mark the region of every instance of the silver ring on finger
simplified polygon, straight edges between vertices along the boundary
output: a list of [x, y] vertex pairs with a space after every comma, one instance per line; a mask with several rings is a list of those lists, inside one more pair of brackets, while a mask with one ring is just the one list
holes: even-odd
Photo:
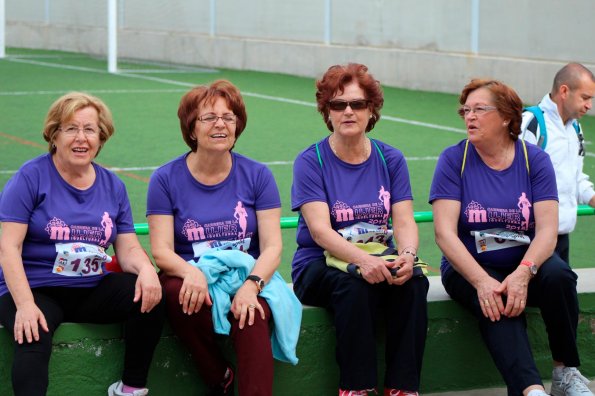
[[248, 307], [248, 309], [253, 310], [254, 310], [256, 306], [254, 304], [250, 304]]

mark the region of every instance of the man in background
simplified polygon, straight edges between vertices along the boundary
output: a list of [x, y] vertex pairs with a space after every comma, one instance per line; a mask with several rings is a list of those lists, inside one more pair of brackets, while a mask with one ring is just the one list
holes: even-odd
[[592, 108], [592, 101], [595, 94], [595, 78], [592, 72], [583, 65], [576, 63], [569, 63], [556, 73], [551, 92], [545, 95], [537, 107], [542, 111], [546, 133], [542, 131], [536, 115], [529, 111], [524, 112], [523, 117], [521, 138], [528, 142], [539, 145], [549, 154], [555, 169], [559, 200], [559, 220], [558, 239], [556, 251], [565, 262], [569, 263], [569, 234], [574, 230], [577, 219], [577, 204], [587, 204], [595, 208], [595, 192], [593, 183], [589, 181], [589, 176], [583, 173], [583, 162], [585, 154], [583, 134], [578, 120]]
[[[577, 204], [588, 204], [595, 208], [595, 192], [593, 184], [583, 170], [583, 162], [585, 154], [583, 134], [578, 120], [592, 108], [592, 101], [595, 94], [595, 77], [589, 69], [578, 63], [569, 63], [556, 73], [551, 92], [545, 95], [537, 107], [529, 108], [524, 112], [520, 138], [542, 147], [550, 156], [555, 170], [559, 201], [559, 224], [556, 251], [569, 265], [569, 234], [575, 227], [577, 219]], [[562, 362], [554, 362], [551, 395], [558, 396], [594, 396], [587, 386], [589, 382], [576, 367], [565, 367]]]

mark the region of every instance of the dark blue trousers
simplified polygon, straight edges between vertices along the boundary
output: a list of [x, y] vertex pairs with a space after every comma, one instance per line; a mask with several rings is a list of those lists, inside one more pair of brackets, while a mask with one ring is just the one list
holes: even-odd
[[569, 238], [569, 234], [559, 234], [557, 240], [557, 244], [555, 248], [555, 252], [559, 255], [562, 260], [569, 264], [570, 264], [569, 257], [569, 249], [570, 245]]
[[[442, 273], [442, 282], [449, 295], [468, 309], [478, 320], [480, 332], [489, 351], [508, 388], [508, 396], [520, 396], [526, 387], [536, 384], [542, 384], [531, 350], [526, 328], [526, 318], [524, 314], [514, 318], [502, 317], [498, 322], [492, 322], [483, 315], [478, 299], [476, 289], [451, 267]], [[577, 367], [580, 363], [576, 342], [578, 319], [577, 276], [566, 263], [555, 253], [540, 268], [538, 273], [529, 283], [527, 305], [539, 308], [547, 330], [550, 350], [553, 360], [563, 362], [566, 366]], [[507, 269], [488, 267], [483, 267], [492, 277], [501, 281], [510, 273], [516, 269], [516, 265]]]
[[427, 331], [427, 294], [430, 284], [425, 276], [413, 278], [401, 286], [392, 286], [385, 282], [378, 284], [369, 284], [364, 280], [327, 266], [324, 259], [311, 261], [294, 285], [294, 291], [303, 304], [327, 308], [333, 314], [336, 331], [336, 357], [340, 370], [339, 388], [349, 390], [373, 389], [377, 385], [376, 324], [380, 313], [386, 318], [386, 337], [385, 358], [386, 362], [385, 387], [415, 391], [419, 389], [421, 368]]

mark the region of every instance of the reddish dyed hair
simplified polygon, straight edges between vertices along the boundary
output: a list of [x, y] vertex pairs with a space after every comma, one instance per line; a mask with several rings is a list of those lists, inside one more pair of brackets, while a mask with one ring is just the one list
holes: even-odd
[[322, 115], [328, 129], [333, 133], [333, 127], [329, 115], [330, 110], [328, 104], [337, 95], [343, 92], [346, 85], [355, 82], [361, 87], [365, 95], [365, 99], [369, 101], [368, 105], [372, 115], [366, 127], [366, 132], [371, 131], [380, 117], [380, 111], [384, 102], [382, 89], [379, 82], [368, 71], [367, 65], [354, 63], [350, 63], [346, 65], [335, 65], [330, 67], [326, 72], [321, 79], [316, 81], [316, 90], [317, 109]]
[[509, 120], [508, 127], [509, 135], [513, 141], [516, 141], [521, 131], [522, 113], [523, 105], [521, 100], [517, 93], [512, 88], [497, 80], [483, 79], [472, 79], [463, 89], [459, 98], [459, 104], [464, 105], [469, 95], [477, 89], [484, 88], [490, 92], [495, 106], [502, 117]]
[[194, 153], [197, 149], [197, 141], [192, 137], [201, 107], [207, 104], [213, 105], [218, 98], [223, 98], [228, 106], [236, 117], [236, 122], [235, 139], [237, 140], [245, 128], [247, 123], [247, 115], [243, 99], [238, 88], [230, 82], [226, 80], [218, 80], [209, 85], [198, 86], [193, 88], [181, 98], [178, 110], [178, 115], [183, 139]]

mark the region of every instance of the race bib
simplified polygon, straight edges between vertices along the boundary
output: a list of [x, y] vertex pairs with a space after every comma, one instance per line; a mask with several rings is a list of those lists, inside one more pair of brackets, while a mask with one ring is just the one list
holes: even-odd
[[193, 243], [192, 245], [194, 253], [194, 257], [199, 257], [210, 251], [229, 250], [239, 250], [243, 252], [247, 252], [250, 246], [251, 238], [244, 238], [246, 239], [232, 240], [217, 240], [197, 242]]
[[522, 245], [527, 245], [531, 243], [530, 237], [524, 234], [504, 229], [487, 229], [489, 230], [477, 231], [471, 231], [471, 235], [474, 235], [477, 253], [492, 251], [514, 247]]
[[352, 225], [338, 230], [339, 233], [343, 238], [352, 243], [362, 243], [377, 242], [388, 246], [392, 240], [393, 233], [392, 229], [382, 226], [361, 222]]
[[53, 273], [65, 276], [91, 276], [103, 274], [103, 265], [112, 261], [111, 257], [105, 253], [104, 248], [96, 245], [84, 243], [56, 243], [55, 246], [57, 255], [55, 261], [53, 269]]

